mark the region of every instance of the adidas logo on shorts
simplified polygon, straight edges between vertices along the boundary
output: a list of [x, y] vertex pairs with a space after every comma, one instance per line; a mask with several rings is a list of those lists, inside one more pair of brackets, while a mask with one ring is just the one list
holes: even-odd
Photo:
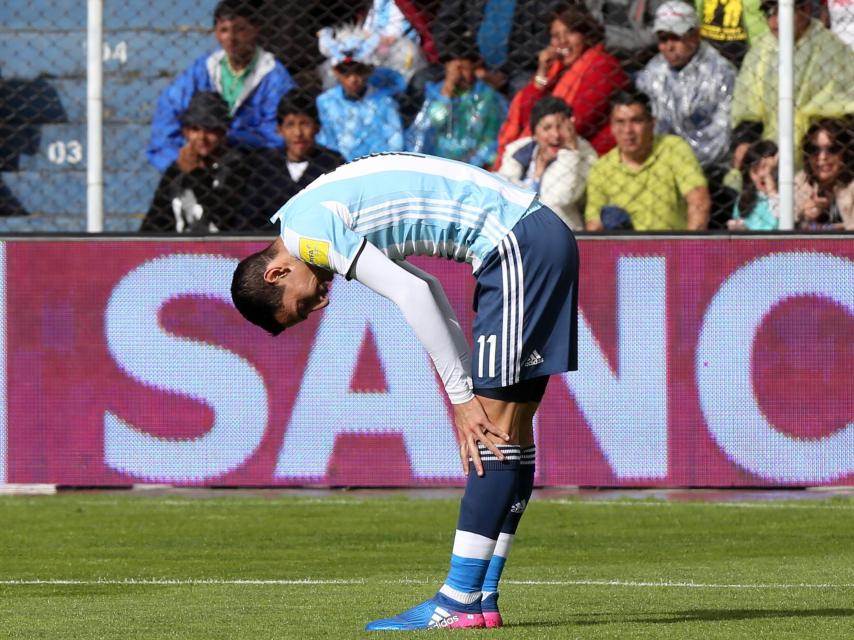
[[543, 363], [544, 359], [538, 351], [534, 349], [522, 365], [524, 367], [529, 367], [538, 365]]

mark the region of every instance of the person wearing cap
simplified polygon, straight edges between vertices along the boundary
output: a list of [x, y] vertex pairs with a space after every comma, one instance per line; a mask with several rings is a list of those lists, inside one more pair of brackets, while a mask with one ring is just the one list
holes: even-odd
[[[819, 21], [811, 18], [811, 0], [795, 0], [794, 33], [794, 141], [799, 145], [811, 123], [823, 117], [839, 117], [854, 113], [854, 52]], [[735, 143], [734, 166], [740, 169], [740, 160], [751, 143], [761, 138], [775, 140], [778, 136], [778, 93], [779, 81], [778, 4], [776, 0], [764, 0], [761, 6], [769, 27], [769, 32], [761, 36], [751, 45], [736, 79], [732, 116]], [[795, 159], [800, 163], [801, 153], [796, 148]]]
[[192, 97], [188, 107], [180, 116], [182, 138], [187, 141], [182, 145], [175, 161], [168, 167], [161, 178], [148, 211], [141, 225], [140, 231], [187, 232], [209, 233], [220, 231], [245, 229], [245, 221], [242, 217], [240, 166], [244, 155], [241, 148], [228, 142], [227, 137], [230, 121], [228, 105], [220, 95], [214, 92], [199, 92]]
[[535, 104], [532, 112], [530, 125], [533, 135], [521, 138], [508, 145], [498, 173], [517, 185], [536, 191], [541, 201], [550, 208], [573, 230], [584, 230], [584, 223], [580, 207], [590, 169], [598, 156], [588, 141], [578, 135], [574, 128], [572, 108], [562, 100], [553, 96], [546, 96]]
[[221, 95], [228, 105], [231, 120], [227, 135], [232, 142], [252, 147], [279, 147], [283, 142], [276, 132], [276, 108], [281, 98], [296, 85], [283, 65], [257, 44], [261, 17], [257, 0], [220, 0], [213, 13], [214, 35], [221, 48], [213, 53], [199, 57], [165, 89], [159, 98], [152, 124], [152, 132], [146, 155], [151, 164], [163, 173], [174, 161], [185, 141], [181, 133], [180, 114], [186, 110], [193, 96], [198, 92], [213, 91]]
[[710, 201], [706, 178], [689, 145], [680, 137], [668, 134], [655, 135], [655, 121], [648, 96], [635, 89], [622, 91], [615, 97], [611, 114], [611, 125], [618, 146], [594, 163], [587, 181], [585, 227], [589, 232], [628, 227], [638, 231], [699, 231], [708, 228]]
[[321, 30], [319, 37], [319, 46], [329, 59], [337, 84], [320, 94], [317, 99], [317, 107], [320, 124], [320, 130], [317, 136], [318, 143], [341, 154], [348, 161], [372, 153], [404, 150], [403, 128], [397, 103], [392, 96], [393, 91], [376, 86], [370, 79], [374, 70], [370, 57], [379, 42], [379, 36], [375, 34], [364, 40], [354, 33], [343, 37], [331, 30]]
[[476, 72], [481, 60], [474, 40], [458, 40], [441, 54], [446, 73], [441, 80], [426, 84], [426, 97], [420, 110], [406, 133], [406, 146], [407, 150], [463, 161], [484, 168], [492, 164], [496, 157], [498, 132], [507, 112], [507, 100], [484, 81], [477, 77]]
[[698, 18], [693, 7], [679, 0], [671, 0], [657, 8], [654, 25], [659, 52], [638, 75], [635, 82], [638, 89], [650, 97], [652, 110], [656, 120], [656, 133], [677, 135], [687, 141], [705, 173], [715, 205], [715, 219], [722, 224], [728, 219], [733, 207], [734, 192], [723, 187], [722, 182], [727, 169], [731, 137], [730, 123], [732, 100], [737, 70], [716, 49], [701, 39], [698, 27]]

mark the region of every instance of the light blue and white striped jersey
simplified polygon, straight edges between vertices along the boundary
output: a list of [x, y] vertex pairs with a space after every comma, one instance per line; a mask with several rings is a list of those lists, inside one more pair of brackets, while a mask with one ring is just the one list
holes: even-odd
[[429, 255], [471, 263], [475, 272], [485, 257], [526, 213], [534, 202], [535, 193], [518, 187], [489, 172], [461, 162], [413, 153], [389, 153], [372, 155], [352, 162], [320, 177], [291, 199], [270, 220], [281, 220], [281, 234], [288, 252], [304, 261], [346, 276], [365, 239], [396, 261], [411, 255]]

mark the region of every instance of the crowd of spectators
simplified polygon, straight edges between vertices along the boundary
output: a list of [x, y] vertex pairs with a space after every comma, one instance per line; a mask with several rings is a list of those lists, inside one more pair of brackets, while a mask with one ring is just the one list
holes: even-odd
[[[256, 0], [220, 0], [213, 14], [213, 34], [220, 48], [200, 57], [161, 94], [153, 121], [147, 158], [163, 175], [141, 229], [148, 231], [267, 231], [269, 218], [285, 201], [318, 176], [353, 158], [377, 152], [417, 151], [474, 164], [534, 190], [572, 229], [592, 231], [775, 230], [779, 224], [777, 131], [778, 0], [576, 0], [572, 1], [442, 0], [430, 16], [411, 0], [372, 0], [354, 23], [330, 25], [317, 33], [317, 45], [327, 61], [317, 69], [317, 85], [296, 87], [288, 68], [257, 43], [263, 5]], [[854, 140], [849, 119], [854, 113], [854, 9], [833, 0], [819, 7], [810, 0], [795, 0], [795, 133], [797, 144], [795, 220], [799, 230], [854, 229]]]

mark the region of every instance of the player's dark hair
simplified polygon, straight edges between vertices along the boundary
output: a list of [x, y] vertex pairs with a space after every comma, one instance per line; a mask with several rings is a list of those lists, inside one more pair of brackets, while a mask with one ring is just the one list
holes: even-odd
[[763, 158], [775, 156], [778, 152], [778, 147], [772, 140], [762, 140], [752, 144], [747, 150], [742, 161], [741, 173], [742, 177], [742, 190], [737, 204], [742, 218], [749, 216], [757, 202], [759, 197], [759, 192], [750, 175], [751, 169], [757, 167]]
[[572, 117], [573, 113], [570, 105], [563, 100], [554, 96], [545, 96], [536, 102], [531, 112], [530, 121], [530, 126], [532, 133], [541, 119], [549, 115], [558, 114], [564, 114], [568, 119]]
[[261, 6], [258, 0], [221, 0], [215, 7], [213, 15], [214, 28], [218, 22], [222, 20], [232, 20], [238, 17], [242, 17], [252, 24], [257, 25], [261, 25]]
[[288, 115], [304, 115], [309, 117], [319, 124], [315, 95], [303, 89], [293, 89], [284, 96], [278, 104], [276, 117], [278, 124], [281, 124]]
[[232, 300], [237, 309], [245, 319], [262, 328], [274, 336], [279, 334], [285, 329], [275, 316], [281, 307], [283, 293], [282, 286], [266, 282], [264, 276], [267, 267], [277, 254], [276, 246], [272, 244], [266, 248], [241, 260], [234, 272], [231, 287]]
[[613, 98], [611, 104], [612, 113], [617, 106], [631, 106], [637, 104], [642, 106], [648, 118], [652, 118], [653, 116], [649, 97], [641, 91], [635, 88], [628, 88], [618, 92]]

